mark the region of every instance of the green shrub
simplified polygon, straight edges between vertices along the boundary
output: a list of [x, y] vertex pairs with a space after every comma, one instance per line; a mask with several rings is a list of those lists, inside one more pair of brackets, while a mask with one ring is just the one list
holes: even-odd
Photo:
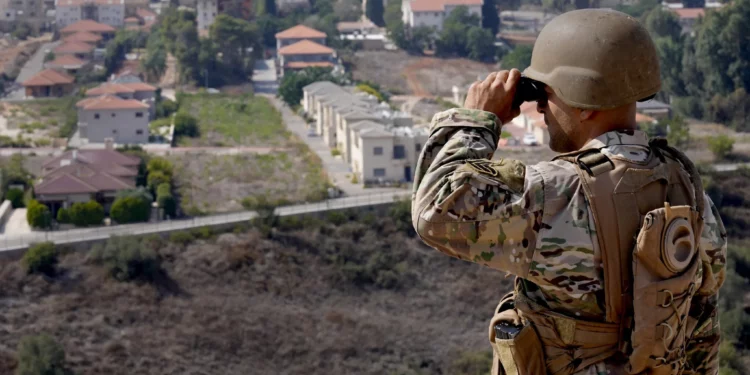
[[41, 273], [50, 276], [54, 275], [57, 262], [57, 252], [53, 243], [51, 242], [45, 242], [32, 245], [24, 255], [22, 259], [22, 263], [28, 274], [35, 273]]
[[192, 233], [187, 231], [179, 231], [171, 233], [169, 237], [169, 241], [173, 243], [182, 245], [186, 245], [196, 240]]
[[71, 206], [69, 214], [71, 223], [77, 226], [84, 227], [101, 225], [105, 216], [104, 208], [96, 200], [83, 203], [76, 203]]
[[64, 375], [73, 374], [65, 366], [65, 353], [63, 347], [47, 334], [42, 334], [37, 336], [25, 336], [20, 340], [18, 348], [18, 366], [16, 372], [17, 375]]
[[159, 185], [166, 184], [171, 184], [171, 177], [159, 170], [155, 170], [157, 171], [149, 172], [147, 179], [147, 185], [150, 190], [156, 190]]
[[170, 116], [177, 111], [179, 107], [177, 103], [167, 98], [162, 97], [162, 99], [157, 103], [156, 108], [155, 114], [157, 118], [169, 117]]
[[58, 223], [65, 224], [71, 223], [72, 221], [69, 209], [63, 208], [58, 209], [57, 218]]
[[199, 130], [196, 118], [187, 113], [183, 112], [178, 112], [174, 118], [175, 127], [174, 132], [174, 137], [180, 137], [184, 136], [193, 138], [199, 136]]
[[331, 155], [335, 157], [336, 156], [337, 156], [341, 155], [341, 151], [336, 148], [333, 148], [331, 151]]
[[717, 136], [708, 138], [709, 148], [716, 158], [720, 160], [725, 158], [732, 153], [735, 140], [726, 135], [721, 135]]
[[24, 207], [24, 191], [17, 189], [13, 188], [8, 190], [6, 194], [6, 199], [11, 202], [13, 208], [20, 208]]
[[46, 229], [51, 227], [51, 214], [49, 209], [46, 205], [42, 204], [35, 200], [31, 200], [27, 207], [27, 221], [32, 228], [42, 229]]
[[168, 160], [164, 158], [160, 157], [154, 157], [149, 160], [147, 166], [147, 172], [152, 173], [158, 171], [162, 172], [165, 175], [171, 178], [173, 174], [173, 167], [172, 163]]
[[159, 256], [154, 249], [148, 246], [142, 241], [135, 237], [122, 237], [112, 236], [104, 245], [98, 244], [93, 247], [90, 254], [90, 259], [93, 263], [103, 265], [108, 271], [112, 277], [119, 281], [131, 281], [135, 280], [154, 281], [156, 277], [161, 271], [161, 264]]
[[111, 208], [110, 213], [111, 219], [118, 223], [123, 224], [149, 221], [151, 212], [151, 200], [142, 194], [132, 194], [134, 195], [123, 196], [116, 199]]
[[211, 227], [205, 226], [204, 227], [196, 228], [192, 230], [191, 229], [191, 233], [195, 239], [209, 239], [213, 237], [214, 233]]

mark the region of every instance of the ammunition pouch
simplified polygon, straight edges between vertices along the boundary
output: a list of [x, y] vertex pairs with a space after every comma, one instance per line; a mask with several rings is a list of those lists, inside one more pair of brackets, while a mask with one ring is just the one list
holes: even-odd
[[518, 312], [514, 309], [514, 296], [511, 292], [502, 299], [491, 322], [489, 332], [489, 338], [493, 348], [493, 358], [492, 375], [536, 375], [545, 373], [545, 368], [543, 348], [535, 328], [527, 322], [512, 338], [507, 339], [496, 337], [495, 326], [503, 322], [513, 325], [522, 325]]

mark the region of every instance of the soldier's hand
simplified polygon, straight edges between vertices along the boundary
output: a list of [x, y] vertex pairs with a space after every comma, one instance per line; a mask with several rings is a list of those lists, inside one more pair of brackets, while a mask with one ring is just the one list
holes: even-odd
[[478, 109], [493, 113], [505, 124], [520, 114], [520, 108], [512, 108], [512, 104], [516, 90], [517, 85], [521, 76], [520, 70], [513, 69], [509, 71], [505, 70], [497, 72], [490, 73], [484, 81], [477, 81], [469, 88], [464, 106], [466, 109]]

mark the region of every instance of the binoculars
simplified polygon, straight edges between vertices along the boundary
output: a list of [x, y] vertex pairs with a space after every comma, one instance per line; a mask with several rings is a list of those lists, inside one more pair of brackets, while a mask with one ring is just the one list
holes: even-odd
[[547, 96], [545, 89], [545, 84], [522, 75], [518, 83], [512, 106], [514, 107], [519, 107], [524, 102], [545, 100]]

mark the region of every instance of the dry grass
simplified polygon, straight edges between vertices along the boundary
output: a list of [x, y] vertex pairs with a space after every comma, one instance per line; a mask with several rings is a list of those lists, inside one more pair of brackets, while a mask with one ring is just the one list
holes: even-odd
[[[206, 375], [211, 374], [243, 375], [250, 374], [396, 374], [409, 375], [447, 373], [459, 363], [465, 367], [466, 353], [489, 352], [486, 329], [492, 309], [511, 283], [501, 273], [443, 256], [394, 230], [386, 218], [373, 225], [354, 224], [281, 234], [271, 241], [253, 230], [239, 234], [224, 234], [212, 240], [196, 242], [186, 247], [169, 243], [158, 248], [170, 281], [167, 285], [118, 283], [106, 277], [101, 269], [85, 264], [82, 254], [70, 254], [61, 260], [62, 275], [54, 280], [25, 275], [17, 263], [0, 264], [0, 279], [5, 287], [0, 292], [3, 309], [0, 326], [0, 374], [13, 373], [15, 349], [21, 337], [46, 331], [64, 345], [68, 360], [76, 374]], [[340, 278], [341, 267], [332, 262], [331, 255], [344, 250], [367, 254], [390, 254], [404, 261], [410, 274], [398, 289], [382, 289], [370, 284], [357, 284]]]

